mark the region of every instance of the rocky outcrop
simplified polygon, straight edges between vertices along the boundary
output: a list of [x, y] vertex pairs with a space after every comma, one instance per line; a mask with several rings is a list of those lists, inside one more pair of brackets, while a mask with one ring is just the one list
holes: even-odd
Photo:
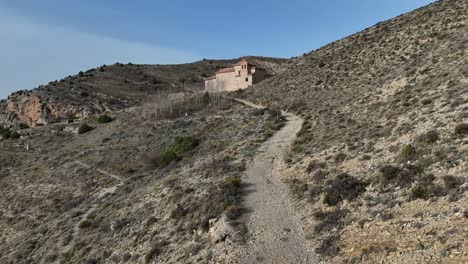
[[65, 104], [60, 102], [48, 103], [42, 100], [40, 96], [35, 95], [31, 96], [10, 97], [7, 103], [6, 111], [8, 116], [7, 120], [14, 124], [16, 118], [23, 122], [31, 126], [42, 125], [63, 120], [72, 119], [80, 119], [89, 117], [96, 113], [103, 112], [105, 108], [98, 105], [94, 106]]
[[7, 100], [3, 102], [0, 112], [2, 116], [0, 122], [5, 126], [15, 126], [21, 123], [34, 127], [35, 126], [63, 121], [89, 118], [104, 112], [113, 112], [125, 109], [135, 104], [135, 101], [129, 100], [125, 98], [118, 98], [108, 95], [100, 93], [83, 94], [83, 92], [72, 88], [68, 90], [63, 89], [51, 88], [46, 86], [30, 91], [19, 91], [9, 96]]

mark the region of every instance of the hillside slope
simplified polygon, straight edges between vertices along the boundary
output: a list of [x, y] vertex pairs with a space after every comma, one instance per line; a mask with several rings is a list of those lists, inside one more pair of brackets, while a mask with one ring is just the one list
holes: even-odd
[[[0, 102], [0, 109], [6, 107], [8, 111], [4, 114], [0, 113], [0, 123], [15, 124], [22, 122], [31, 125], [41, 125], [62, 120], [87, 118], [103, 112], [113, 112], [137, 105], [150, 95], [157, 93], [165, 94], [204, 89], [204, 78], [210, 76], [220, 69], [236, 63], [238, 59], [230, 60], [205, 60], [197, 62], [178, 65], [152, 65], [116, 64], [108, 66], [103, 66], [85, 71], [73, 76], [69, 76], [61, 80], [52, 82], [32, 90], [23, 90], [11, 94], [6, 102]], [[285, 59], [261, 57], [245, 57], [251, 61], [266, 69], [270, 75], [279, 71]]]
[[267, 105], [276, 104], [302, 116], [306, 121], [290, 153], [290, 167], [284, 171], [293, 193], [303, 206], [304, 222], [317, 242], [317, 252], [333, 257], [338, 262], [352, 259], [371, 263], [385, 259], [399, 263], [413, 263], [417, 259], [423, 262], [468, 262], [467, 256], [468, 198], [468, 138], [468, 0], [443, 0], [377, 25], [290, 61], [286, 70], [246, 91], [237, 93], [241, 97]]
[[201, 263], [222, 258], [222, 254], [214, 254], [219, 242], [229, 237], [229, 242], [243, 241], [246, 227], [236, 221], [239, 212], [241, 181], [247, 162], [255, 155], [257, 148], [282, 125], [275, 117], [229, 101], [218, 104], [206, 105], [190, 115], [172, 119], [158, 119], [142, 116], [137, 109], [112, 116], [114, 120], [108, 123], [99, 123], [94, 119], [85, 120], [94, 129], [81, 134], [71, 133], [69, 128], [76, 124], [56, 124], [21, 130], [22, 138], [15, 140], [4, 140], [0, 142], [0, 250], [0, 263]]

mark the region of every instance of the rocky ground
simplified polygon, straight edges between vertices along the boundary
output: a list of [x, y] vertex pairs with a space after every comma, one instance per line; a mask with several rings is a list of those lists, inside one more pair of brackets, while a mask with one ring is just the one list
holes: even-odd
[[468, 189], [468, 128], [468, 1], [444, 0], [375, 26], [290, 61], [285, 71], [237, 95], [267, 105], [275, 105], [290, 110], [304, 118], [305, 122], [287, 160], [289, 167], [282, 173], [289, 184], [292, 195], [296, 197], [310, 238], [315, 244], [316, 252], [336, 263], [348, 262], [353, 263], [468, 263], [468, 209], [467, 205]]
[[[247, 161], [255, 154], [257, 148], [282, 125], [267, 111], [254, 110], [229, 101], [222, 100], [177, 118], [165, 119], [144, 118], [139, 108], [112, 116], [114, 120], [108, 123], [98, 123], [96, 119], [88, 119], [86, 123], [94, 129], [81, 134], [76, 134], [75, 124], [56, 124], [20, 130], [21, 138], [0, 141], [0, 183], [2, 195], [0, 199], [0, 263], [202, 263], [215, 260], [221, 256], [213, 254], [216, 244], [227, 239], [242, 242], [245, 236], [245, 227], [236, 220], [240, 213], [241, 178]], [[225, 222], [230, 228], [228, 233], [219, 229], [219, 222]]]

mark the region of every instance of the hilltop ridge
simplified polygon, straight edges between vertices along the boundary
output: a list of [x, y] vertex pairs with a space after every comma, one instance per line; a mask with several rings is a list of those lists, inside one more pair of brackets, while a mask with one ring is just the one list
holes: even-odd
[[[87, 118], [106, 112], [113, 112], [125, 109], [142, 103], [150, 96], [159, 93], [163, 94], [200, 91], [204, 89], [204, 79], [220, 69], [234, 64], [239, 59], [225, 60], [213, 60], [205, 59], [197, 62], [178, 65], [151, 65], [123, 64], [119, 63], [108, 66], [104, 65], [97, 68], [81, 71], [76, 75], [63, 78], [38, 87], [32, 90], [23, 90], [12, 93], [4, 103], [0, 102], [0, 106], [5, 113], [0, 112], [0, 123], [4, 122], [10, 125], [14, 125], [22, 122], [32, 126], [37, 124], [42, 125], [53, 122]], [[271, 76], [281, 70], [281, 65], [287, 60], [275, 58], [248, 56], [245, 58], [265, 68]]]

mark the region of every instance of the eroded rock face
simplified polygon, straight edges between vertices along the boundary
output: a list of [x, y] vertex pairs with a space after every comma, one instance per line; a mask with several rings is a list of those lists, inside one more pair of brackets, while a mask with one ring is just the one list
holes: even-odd
[[37, 90], [22, 92], [20, 91], [9, 96], [8, 99], [1, 104], [0, 111], [1, 117], [0, 122], [7, 126], [14, 126], [23, 123], [33, 127], [39, 125], [45, 125], [51, 123], [75, 119], [85, 119], [99, 114], [105, 112], [112, 112], [124, 109], [134, 104], [125, 99], [121, 99], [106, 95], [97, 93], [92, 94], [92, 96], [82, 97], [56, 93], [45, 92], [39, 89]]
[[97, 107], [93, 108], [85, 105], [83, 106], [68, 104], [68, 105], [60, 102], [48, 103], [42, 100], [40, 96], [34, 95], [32, 96], [28, 96], [10, 97], [7, 103], [6, 110], [8, 118], [7, 119], [11, 124], [15, 123], [14, 119], [16, 118], [30, 126], [43, 125], [53, 122], [70, 119], [70, 118], [77, 119], [86, 118], [92, 115], [105, 110], [105, 107]]

